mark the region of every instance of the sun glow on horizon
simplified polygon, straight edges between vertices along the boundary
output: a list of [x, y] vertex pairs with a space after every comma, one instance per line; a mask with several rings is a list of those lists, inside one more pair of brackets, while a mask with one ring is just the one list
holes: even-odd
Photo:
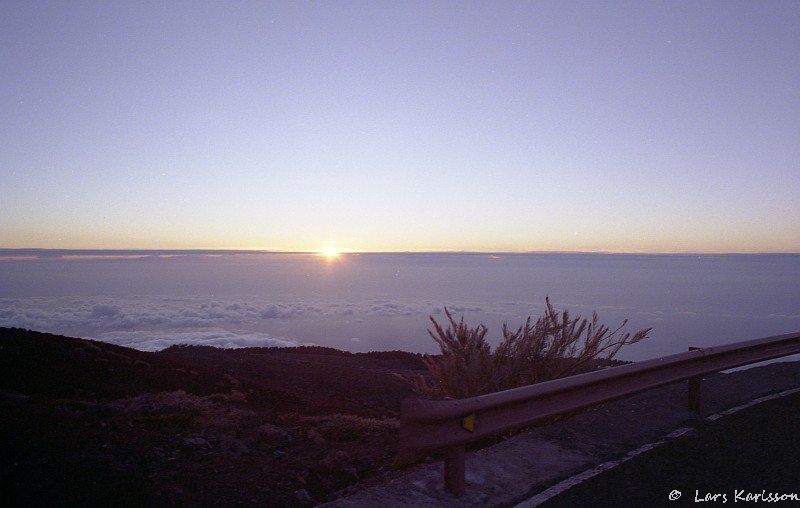
[[318, 255], [325, 258], [328, 261], [333, 261], [341, 256], [342, 252], [339, 248], [332, 246], [328, 246], [319, 250], [317, 254]]

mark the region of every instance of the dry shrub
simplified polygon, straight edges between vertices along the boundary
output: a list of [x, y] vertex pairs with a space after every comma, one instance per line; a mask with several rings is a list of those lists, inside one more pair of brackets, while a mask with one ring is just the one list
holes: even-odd
[[238, 390], [232, 389], [229, 394], [223, 393], [214, 393], [209, 396], [210, 400], [221, 403], [236, 403], [243, 404], [247, 402], [247, 398], [246, 394]]
[[352, 441], [363, 438], [367, 435], [388, 432], [396, 432], [399, 427], [397, 419], [378, 419], [366, 418], [348, 414], [329, 414], [331, 415], [306, 417], [302, 418], [303, 423], [326, 440], [335, 441]]
[[171, 392], [148, 393], [116, 401], [110, 405], [129, 416], [132, 423], [153, 431], [174, 434], [184, 434], [196, 428], [202, 411], [211, 405], [207, 399], [179, 390]]
[[287, 441], [291, 439], [288, 432], [280, 427], [269, 423], [265, 423], [256, 428], [256, 438], [258, 443], [264, 446], [271, 447]]
[[609, 327], [599, 323], [597, 313], [593, 313], [591, 321], [580, 316], [572, 319], [568, 311], [556, 312], [547, 297], [544, 314], [534, 322], [530, 316], [524, 324], [515, 330], [503, 324], [503, 340], [494, 352], [484, 338], [488, 330], [482, 323], [471, 329], [463, 319], [457, 322], [446, 308], [445, 312], [449, 322], [445, 328], [430, 315], [434, 330], [428, 333], [440, 345], [441, 357], [426, 356], [424, 360], [430, 373], [430, 377], [420, 377], [414, 380], [415, 389], [420, 393], [431, 398], [465, 398], [555, 379], [587, 371], [611, 360], [623, 346], [636, 343], [647, 337], [651, 328], [642, 329], [633, 334], [622, 331], [628, 320], [612, 331]]
[[171, 392], [147, 393], [115, 401], [108, 405], [127, 417], [131, 422], [152, 430], [184, 434], [188, 432], [201, 432], [206, 439], [216, 442], [220, 441], [227, 434], [238, 435], [246, 424], [254, 419], [255, 412], [239, 404], [244, 401], [244, 394], [235, 390], [230, 394], [213, 394], [209, 396], [200, 396], [180, 390]]
[[207, 398], [188, 393], [182, 390], [167, 392], [147, 393], [119, 400], [112, 404], [126, 414], [139, 415], [148, 415], [187, 412], [198, 412], [211, 406], [211, 402]]

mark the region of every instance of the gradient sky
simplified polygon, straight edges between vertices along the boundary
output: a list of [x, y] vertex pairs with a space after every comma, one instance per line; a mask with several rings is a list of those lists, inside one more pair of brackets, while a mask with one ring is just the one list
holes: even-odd
[[7, 0], [0, 5], [0, 248], [242, 248], [313, 250], [330, 244], [348, 250], [616, 251], [655, 252], [800, 252], [800, 2], [394, 2], [40, 2]]

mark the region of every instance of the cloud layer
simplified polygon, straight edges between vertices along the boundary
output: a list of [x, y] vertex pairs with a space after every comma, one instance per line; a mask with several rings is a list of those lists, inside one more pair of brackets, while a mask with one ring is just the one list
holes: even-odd
[[[318, 330], [318, 337], [339, 332], [344, 346], [362, 341], [346, 330], [348, 324], [358, 325], [360, 332], [372, 325], [372, 335], [380, 334], [381, 323], [387, 320], [406, 324], [406, 328], [415, 330], [416, 336], [425, 337], [428, 316], [441, 314], [442, 306], [430, 301], [418, 303], [377, 299], [357, 302], [293, 301], [274, 301], [254, 299], [234, 299], [226, 301], [200, 297], [31, 297], [0, 299], [0, 326], [25, 328], [67, 334], [76, 334], [143, 350], [158, 350], [177, 343], [214, 345], [220, 347], [287, 346], [316, 341], [313, 337], [309, 340], [309, 330]], [[509, 304], [492, 307], [468, 303], [459, 303], [449, 308], [456, 314], [510, 316]], [[304, 331], [305, 340], [298, 340], [293, 334], [298, 329]]]
[[286, 347], [299, 345], [297, 342], [273, 337], [268, 335], [249, 331], [235, 331], [214, 328], [198, 331], [174, 331], [170, 332], [156, 331], [111, 332], [101, 334], [97, 339], [105, 342], [146, 351], [156, 351], [164, 349], [176, 344], [200, 345], [227, 348], [258, 347]]
[[[361, 301], [285, 300], [258, 298], [162, 297], [46, 297], [0, 298], [0, 327], [18, 327], [96, 339], [152, 352], [176, 344], [198, 344], [222, 347], [287, 346], [313, 343], [354, 350], [402, 349], [432, 353], [437, 348], [425, 332], [430, 324], [427, 317], [433, 314], [441, 323], [443, 303], [430, 300], [374, 299]], [[794, 313], [735, 314], [726, 309], [708, 309], [697, 312], [684, 308], [654, 308], [644, 304], [640, 306], [603, 306], [597, 308], [602, 322], [611, 325], [619, 324], [625, 318], [633, 319], [629, 329], [655, 325], [652, 339], [636, 356], [643, 358], [685, 350], [685, 345], [703, 345], [784, 332], [786, 328], [800, 322], [800, 316]], [[539, 315], [544, 302], [510, 300], [499, 302], [447, 302], [456, 319], [463, 314], [469, 324], [486, 323], [490, 329], [490, 340], [498, 339], [502, 321], [516, 327], [529, 315]], [[566, 302], [554, 302], [557, 309], [568, 308], [573, 316], [581, 314], [589, 318], [593, 309], [578, 300]]]
[[[178, 298], [174, 297], [150, 298], [33, 297], [14, 299], [0, 299], [0, 325], [24, 327], [65, 327], [79, 325], [127, 329], [133, 327], [161, 325], [173, 328], [204, 327], [220, 322], [237, 323], [277, 320], [314, 319], [325, 317], [376, 316], [386, 317], [427, 315], [441, 313], [442, 306], [430, 302], [414, 303], [384, 300], [344, 303], [318, 302], [270, 302], [250, 300], [217, 301], [205, 298]], [[509, 313], [509, 309], [500, 306], [492, 308], [471, 304], [457, 304], [449, 307], [452, 312], [473, 312], [503, 315]]]

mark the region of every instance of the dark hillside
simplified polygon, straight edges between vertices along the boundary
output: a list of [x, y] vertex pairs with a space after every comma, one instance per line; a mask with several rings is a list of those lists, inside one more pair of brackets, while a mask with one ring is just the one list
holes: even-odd
[[12, 328], [0, 328], [0, 388], [23, 393], [33, 396], [64, 397], [80, 396], [101, 399], [114, 399], [148, 392], [181, 390], [200, 395], [208, 395], [219, 391], [231, 384], [216, 370], [210, 370], [193, 363], [189, 359], [177, 360], [97, 341], [72, 338]]
[[3, 505], [204, 506], [305, 506], [336, 497], [336, 492], [391, 466], [397, 443], [397, 417], [401, 399], [413, 393], [403, 376], [420, 374], [420, 356], [401, 352], [354, 354], [321, 347], [229, 350], [189, 346], [173, 347], [158, 353], [143, 352], [104, 343], [17, 329], [0, 328], [0, 496]]
[[204, 366], [214, 366], [251, 385], [291, 394], [302, 400], [304, 406], [295, 409], [303, 413], [310, 409], [310, 414], [346, 412], [372, 417], [399, 413], [399, 401], [412, 394], [409, 384], [400, 376], [417, 374], [425, 368], [420, 355], [403, 352], [380, 352], [355, 354], [324, 347], [272, 348], [221, 349], [197, 346], [174, 346], [156, 354], [160, 357], [192, 362]]

